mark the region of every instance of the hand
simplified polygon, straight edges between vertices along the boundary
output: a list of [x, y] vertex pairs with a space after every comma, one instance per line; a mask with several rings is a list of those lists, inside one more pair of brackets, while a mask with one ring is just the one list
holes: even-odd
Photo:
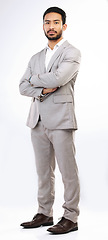
[[45, 94], [54, 92], [58, 89], [56, 88], [51, 88], [53, 89], [48, 88], [44, 88], [42, 93]]

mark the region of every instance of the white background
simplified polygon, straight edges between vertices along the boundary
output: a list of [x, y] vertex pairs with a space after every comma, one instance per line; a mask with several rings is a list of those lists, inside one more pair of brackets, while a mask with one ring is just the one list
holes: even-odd
[[[64, 36], [70, 43], [80, 49], [82, 56], [82, 60], [80, 70], [75, 87], [75, 105], [77, 118], [79, 129], [76, 133], [76, 146], [77, 154], [76, 154], [81, 186], [81, 196], [80, 207], [92, 212], [108, 212], [108, 134], [108, 45], [108, 0], [47, 0], [45, 1], [41, 0], [0, 0], [0, 209], [18, 209], [31, 208], [37, 206], [36, 198], [37, 192], [37, 178], [35, 168], [35, 161], [30, 136], [30, 129], [25, 125], [31, 101], [32, 99], [19, 95], [19, 82], [27, 66], [28, 62], [32, 55], [39, 51], [46, 46], [47, 40], [44, 35], [42, 27], [42, 17], [43, 13], [48, 7], [55, 6], [61, 7], [66, 11], [68, 27]], [[57, 217], [60, 217], [62, 212], [61, 206], [63, 202], [63, 188], [59, 171], [56, 169], [56, 199], [54, 212], [58, 208]]]

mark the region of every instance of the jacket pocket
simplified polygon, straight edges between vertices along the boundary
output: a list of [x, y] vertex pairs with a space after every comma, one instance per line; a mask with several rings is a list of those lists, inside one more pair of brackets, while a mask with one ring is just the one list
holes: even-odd
[[59, 103], [68, 103], [66, 102], [71, 103], [72, 101], [72, 95], [57, 95], [53, 97], [54, 104], [55, 102], [56, 104]]

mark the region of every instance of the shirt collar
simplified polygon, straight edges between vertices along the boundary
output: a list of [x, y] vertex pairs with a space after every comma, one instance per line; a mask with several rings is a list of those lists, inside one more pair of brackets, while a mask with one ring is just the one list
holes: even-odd
[[[55, 44], [53, 51], [56, 47], [57, 48], [62, 45], [63, 42], [64, 44], [65, 39], [60, 40], [56, 45]], [[46, 48], [50, 50], [52, 49], [48, 46], [48, 43], [46, 47]]]

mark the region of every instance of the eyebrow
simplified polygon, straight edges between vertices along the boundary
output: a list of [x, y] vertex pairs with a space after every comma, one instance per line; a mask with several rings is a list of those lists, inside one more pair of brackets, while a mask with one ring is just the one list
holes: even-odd
[[[58, 19], [52, 21], [59, 21], [60, 23], [60, 20]], [[52, 20], [46, 20], [44, 22], [50, 21], [49, 22]]]

